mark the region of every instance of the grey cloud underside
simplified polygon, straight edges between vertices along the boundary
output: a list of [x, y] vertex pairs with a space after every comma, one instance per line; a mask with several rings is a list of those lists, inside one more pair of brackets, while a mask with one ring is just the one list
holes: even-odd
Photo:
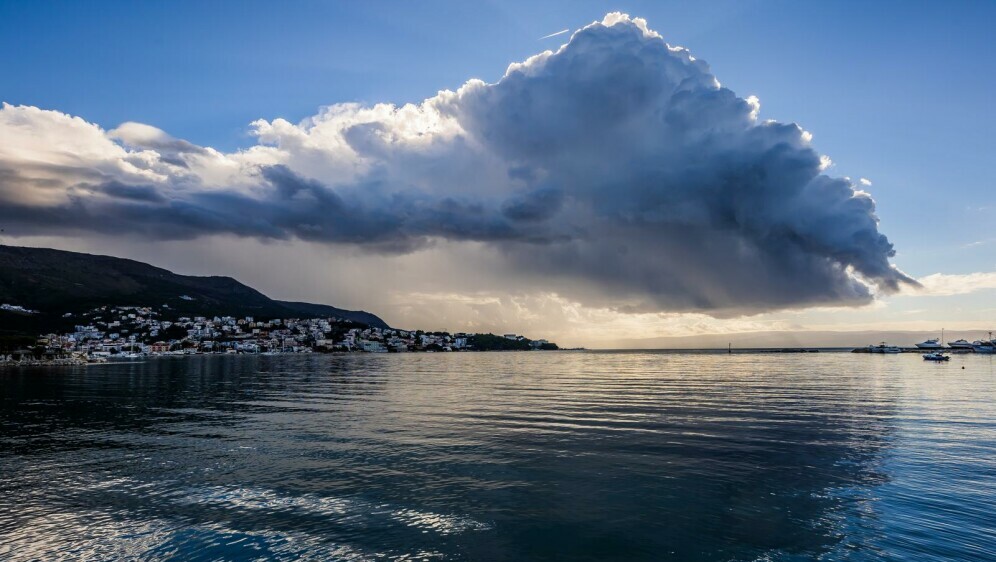
[[[448, 198], [434, 199], [411, 192], [397, 192], [374, 207], [345, 199], [319, 182], [302, 178], [281, 165], [260, 168], [268, 188], [265, 197], [256, 197], [235, 191], [215, 191], [195, 193], [180, 199], [167, 199], [151, 185], [129, 185], [116, 181], [82, 186], [86, 192], [102, 194], [100, 198], [70, 196], [70, 204], [55, 206], [18, 205], [11, 203], [0, 204], [0, 221], [26, 234], [90, 231], [108, 234], [140, 234], [153, 239], [192, 239], [204, 235], [219, 234], [278, 239], [296, 238], [322, 242], [365, 245], [383, 252], [409, 252], [422, 246], [435, 237], [458, 240], [499, 242], [516, 241], [532, 244], [546, 244], [565, 237], [554, 235], [544, 224], [533, 228], [517, 228], [502, 212], [477, 203]], [[0, 175], [10, 181], [11, 173]]]
[[[628, 22], [592, 25], [576, 33], [563, 49], [510, 71], [498, 84], [471, 84], [438, 104], [443, 114], [457, 120], [462, 128], [446, 155], [393, 152], [376, 137], [386, 125], [378, 123], [355, 125], [343, 135], [357, 154], [388, 167], [402, 161], [411, 174], [410, 182], [375, 167], [350, 185], [320, 183], [281, 165], [260, 168], [261, 186], [168, 195], [159, 187], [92, 182], [86, 188], [102, 196], [70, 198], [71, 203], [46, 207], [4, 199], [0, 206], [0, 220], [34, 232], [89, 231], [142, 234], [152, 238], [189, 238], [220, 233], [263, 238], [294, 238], [358, 245], [382, 251], [410, 252], [436, 238], [485, 242], [496, 248], [510, 275], [542, 281], [545, 287], [588, 303], [635, 311], [694, 310], [723, 315], [816, 305], [861, 304], [873, 298], [868, 284], [886, 293], [913, 281], [889, 263], [894, 247], [879, 230], [872, 198], [856, 192], [850, 181], [824, 175], [820, 158], [797, 125], [757, 121], [752, 104], [717, 84], [706, 65]], [[453, 180], [438, 170], [472, 166], [485, 159], [498, 160], [507, 170], [504, 187], [485, 192], [466, 182], [447, 193], [412, 187]], [[16, 169], [0, 175], [0, 195], [9, 194], [18, 180]], [[168, 158], [183, 162], [183, 150], [203, 150], [171, 139]]]

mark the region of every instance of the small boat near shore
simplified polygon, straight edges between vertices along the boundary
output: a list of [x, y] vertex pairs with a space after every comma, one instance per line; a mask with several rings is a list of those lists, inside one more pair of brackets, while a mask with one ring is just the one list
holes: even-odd
[[950, 360], [950, 357], [940, 352], [934, 352], [928, 353], [922, 355], [923, 359], [929, 361], [936, 361], [941, 362]]

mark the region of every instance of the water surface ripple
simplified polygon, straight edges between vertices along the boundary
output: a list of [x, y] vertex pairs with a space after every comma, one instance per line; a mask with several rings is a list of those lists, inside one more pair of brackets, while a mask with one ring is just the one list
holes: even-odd
[[565, 352], [182, 358], [62, 369], [0, 370], [0, 560], [628, 560], [733, 561], [764, 560], [988, 560], [996, 550], [996, 377], [991, 357], [957, 356], [947, 365], [928, 364], [915, 355]]

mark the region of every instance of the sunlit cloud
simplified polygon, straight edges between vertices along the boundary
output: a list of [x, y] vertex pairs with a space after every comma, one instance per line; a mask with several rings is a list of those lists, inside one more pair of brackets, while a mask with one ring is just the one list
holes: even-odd
[[910, 288], [907, 294], [927, 296], [946, 296], [967, 294], [990, 289], [996, 289], [996, 272], [978, 272], [965, 274], [949, 274], [937, 273], [919, 278], [920, 288]]

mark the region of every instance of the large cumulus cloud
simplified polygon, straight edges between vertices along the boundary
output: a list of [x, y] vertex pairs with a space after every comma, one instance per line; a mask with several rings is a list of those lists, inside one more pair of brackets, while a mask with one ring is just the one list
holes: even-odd
[[912, 281], [889, 263], [894, 247], [879, 230], [873, 200], [846, 179], [827, 176], [825, 159], [811, 147], [809, 135], [796, 125], [759, 120], [759, 101], [741, 98], [721, 86], [705, 64], [683, 49], [669, 46], [641, 20], [614, 13], [574, 34], [568, 44], [513, 65], [495, 85], [475, 80], [412, 106], [338, 104], [297, 125], [278, 119], [251, 124], [260, 143], [247, 150], [224, 153], [175, 138], [151, 126], [130, 122], [110, 131], [59, 112], [5, 105], [0, 112], [0, 223], [11, 233], [48, 234], [83, 232], [120, 233], [158, 239], [184, 239], [216, 234], [348, 244], [378, 252], [412, 252], [436, 240], [484, 242], [508, 271], [585, 302], [634, 311], [704, 311], [721, 315], [825, 304], [857, 304]]

